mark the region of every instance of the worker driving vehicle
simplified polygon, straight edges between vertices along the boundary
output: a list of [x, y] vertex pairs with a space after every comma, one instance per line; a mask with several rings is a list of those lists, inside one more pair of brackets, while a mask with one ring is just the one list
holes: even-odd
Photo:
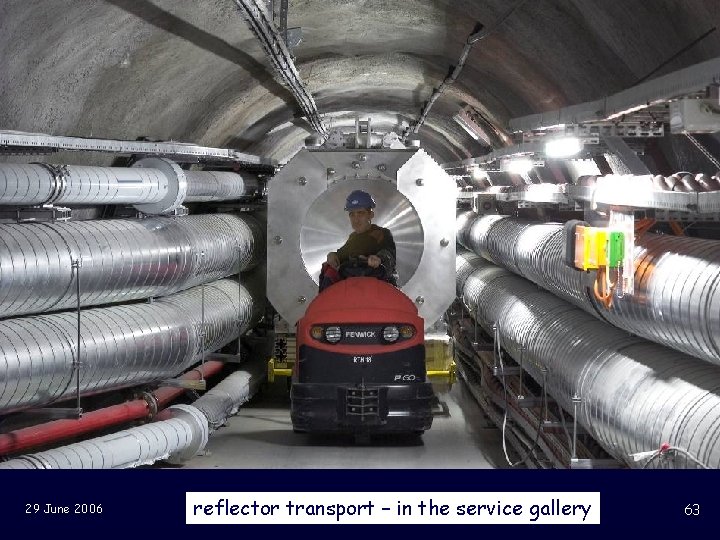
[[376, 203], [370, 194], [361, 190], [355, 190], [347, 197], [344, 209], [349, 213], [349, 218], [353, 231], [343, 246], [336, 251], [329, 253], [321, 271], [319, 288], [321, 292], [329, 286], [344, 278], [362, 276], [376, 277], [394, 285], [398, 284], [395, 271], [396, 257], [396, 249], [392, 233], [388, 229], [372, 224]]

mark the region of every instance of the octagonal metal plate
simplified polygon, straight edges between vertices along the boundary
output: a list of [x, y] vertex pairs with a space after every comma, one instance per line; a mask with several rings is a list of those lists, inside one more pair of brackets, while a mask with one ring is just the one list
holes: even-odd
[[455, 297], [455, 182], [422, 150], [303, 150], [292, 159], [268, 185], [268, 297], [276, 309], [287, 322], [294, 324], [302, 317], [308, 304], [317, 294], [320, 267], [328, 252], [335, 250], [343, 244], [352, 230], [343, 207], [346, 196], [354, 189], [363, 189], [372, 194], [377, 203], [375, 223], [390, 229], [396, 242], [398, 261], [399, 286], [416, 304], [428, 327], [434, 324]]

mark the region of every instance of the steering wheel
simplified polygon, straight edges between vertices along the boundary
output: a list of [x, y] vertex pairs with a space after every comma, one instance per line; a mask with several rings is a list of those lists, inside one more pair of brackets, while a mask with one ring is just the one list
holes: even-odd
[[382, 265], [376, 269], [369, 266], [367, 257], [360, 257], [352, 257], [347, 261], [341, 264], [338, 268], [338, 272], [343, 278], [354, 277], [377, 277], [378, 273], [384, 269]]

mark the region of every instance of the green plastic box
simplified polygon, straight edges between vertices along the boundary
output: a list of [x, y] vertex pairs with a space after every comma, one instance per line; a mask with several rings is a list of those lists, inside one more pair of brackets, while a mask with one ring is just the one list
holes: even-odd
[[607, 256], [608, 266], [614, 268], [621, 266], [624, 258], [624, 233], [620, 232], [610, 232], [608, 239], [608, 251]]

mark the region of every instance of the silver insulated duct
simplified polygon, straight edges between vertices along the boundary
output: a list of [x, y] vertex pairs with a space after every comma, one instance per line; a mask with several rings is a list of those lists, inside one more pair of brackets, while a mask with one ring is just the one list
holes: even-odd
[[240, 199], [255, 194], [259, 188], [257, 177], [247, 174], [241, 175], [233, 172], [197, 171], [185, 172], [188, 179], [187, 192], [184, 202], [205, 202]]
[[146, 158], [137, 162], [131, 167], [107, 167], [39, 164], [18, 164], [0, 163], [0, 205], [28, 206], [53, 204], [68, 205], [130, 204], [145, 214], [157, 214], [172, 213], [183, 201], [190, 202], [233, 200], [254, 195], [258, 189], [258, 181], [254, 175], [228, 172], [186, 171], [170, 160], [161, 158]]
[[634, 454], [658, 449], [665, 442], [687, 451], [709, 468], [720, 468], [720, 368], [630, 335], [595, 318], [503, 269], [489, 265], [474, 271], [464, 283], [462, 297], [471, 312], [489, 333], [497, 325], [502, 346], [516, 359], [522, 358], [523, 365], [533, 378], [542, 385], [543, 370], [547, 369], [547, 390], [566, 411], [573, 412], [573, 397], [580, 399], [577, 420], [611, 455], [633, 467], [643, 464], [634, 459]]
[[645, 338], [716, 364], [720, 364], [720, 241], [665, 236], [647, 233], [636, 240], [635, 263], [635, 293], [614, 299], [610, 310], [597, 302], [588, 287], [587, 274], [567, 267], [563, 260], [563, 226], [558, 224], [537, 224], [508, 217], [484, 216], [473, 219], [464, 214], [457, 222], [461, 227], [457, 234], [464, 246], [489, 260], [523, 276], [544, 288], [618, 327]]
[[76, 272], [72, 262], [81, 259], [80, 277], [81, 305], [88, 306], [115, 303], [166, 295], [253, 268], [263, 256], [264, 236], [261, 227], [252, 217], [217, 214], [169, 218], [157, 218], [56, 223], [0, 225], [0, 318], [70, 308], [76, 305]]
[[[224, 279], [150, 302], [84, 310], [81, 315], [80, 378], [80, 393], [94, 393], [157, 381], [177, 375], [199, 360], [203, 351], [215, 351], [235, 339], [257, 321], [265, 291], [250, 291], [233, 280]], [[0, 357], [5, 361], [0, 366], [0, 413], [46, 404], [75, 395], [75, 363], [77, 347], [77, 318], [74, 311], [0, 321]], [[204, 340], [202, 330], [203, 314], [205, 325]]]

